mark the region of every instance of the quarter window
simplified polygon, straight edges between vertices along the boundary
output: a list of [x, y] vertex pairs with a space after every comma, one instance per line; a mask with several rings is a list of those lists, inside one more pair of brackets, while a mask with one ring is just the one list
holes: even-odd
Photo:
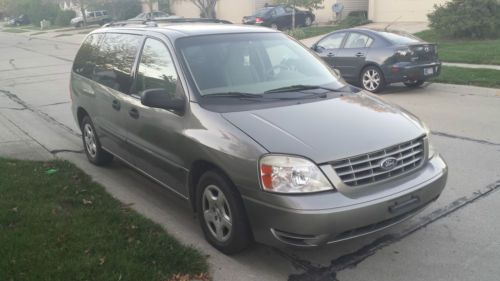
[[163, 43], [154, 39], [147, 39], [144, 46], [137, 74], [136, 85], [136, 89], [139, 93], [146, 90], [155, 89], [163, 89], [167, 91], [164, 91], [170, 95], [170, 99], [174, 97], [176, 93], [178, 76], [169, 51]]
[[335, 33], [320, 41], [317, 45], [318, 47], [326, 49], [336, 49], [340, 48], [341, 45], [346, 33]]
[[88, 36], [82, 45], [76, 56], [73, 67], [73, 71], [78, 74], [90, 79], [94, 71], [95, 66], [97, 62], [99, 49], [99, 41], [105, 36], [102, 34], [93, 34]]
[[373, 39], [363, 34], [357, 33], [350, 33], [346, 41], [344, 48], [362, 48], [369, 47], [373, 41]]
[[101, 44], [99, 55], [97, 60], [93, 78], [95, 81], [101, 84], [124, 93], [128, 94], [132, 84], [131, 72], [142, 38], [142, 37], [138, 35], [127, 34], [107, 33]]

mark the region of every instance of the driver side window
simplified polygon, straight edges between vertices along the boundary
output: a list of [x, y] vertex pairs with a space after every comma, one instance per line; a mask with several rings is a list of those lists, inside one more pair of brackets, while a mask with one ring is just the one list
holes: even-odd
[[148, 38], [145, 43], [137, 73], [136, 84], [136, 90], [138, 94], [146, 90], [157, 89], [164, 89], [166, 93], [168, 93], [170, 99], [174, 98], [176, 94], [178, 76], [170, 54], [166, 46], [159, 40]]
[[346, 34], [347, 33], [341, 32], [343, 33], [337, 33], [333, 34], [322, 40], [316, 45], [319, 47], [325, 49], [336, 49], [340, 48], [343, 40]]

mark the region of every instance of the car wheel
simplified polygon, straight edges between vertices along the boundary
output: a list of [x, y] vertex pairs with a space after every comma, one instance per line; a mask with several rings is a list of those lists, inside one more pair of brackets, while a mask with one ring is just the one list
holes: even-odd
[[113, 156], [102, 148], [99, 140], [94, 126], [89, 116], [85, 116], [82, 120], [81, 124], [82, 136], [84, 147], [85, 152], [89, 161], [94, 164], [100, 166], [108, 164], [113, 160]]
[[197, 186], [197, 193], [196, 204], [201, 227], [208, 242], [218, 250], [228, 255], [237, 253], [242, 251], [250, 245], [252, 238], [248, 221], [241, 198], [232, 184], [225, 176], [218, 172], [214, 171], [208, 171], [201, 177]]
[[270, 25], [270, 28], [277, 30], [279, 29], [278, 25], [274, 23]]
[[417, 88], [421, 86], [426, 81], [422, 80], [416, 80], [412, 81], [404, 82], [404, 85], [408, 87], [409, 88]]
[[381, 71], [378, 67], [372, 66], [367, 66], [369, 67], [364, 68], [361, 74], [360, 83], [363, 88], [368, 91], [375, 93], [382, 91], [385, 86], [385, 81], [383, 75]]
[[306, 27], [311, 26], [312, 22], [312, 20], [309, 16], [305, 18], [305, 25]]

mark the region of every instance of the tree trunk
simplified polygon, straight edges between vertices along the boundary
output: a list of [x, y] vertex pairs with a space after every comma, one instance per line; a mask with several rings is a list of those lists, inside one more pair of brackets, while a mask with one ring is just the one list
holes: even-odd
[[79, 0], [80, 8], [80, 10], [82, 14], [83, 22], [83, 26], [86, 26], [87, 25], [87, 21], [85, 9], [85, 1], [83, 0]]

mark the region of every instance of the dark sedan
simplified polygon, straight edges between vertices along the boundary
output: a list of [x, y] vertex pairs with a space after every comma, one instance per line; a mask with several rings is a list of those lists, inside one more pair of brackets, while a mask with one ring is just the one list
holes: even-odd
[[[274, 29], [287, 29], [292, 27], [292, 16], [294, 12], [294, 8], [289, 6], [281, 5], [269, 5], [265, 7], [256, 11], [253, 15], [249, 16], [245, 16], [242, 21], [244, 24], [255, 25], [259, 25], [273, 28]], [[295, 9], [295, 26], [309, 26], [315, 21], [315, 16], [312, 12]]]
[[385, 86], [391, 83], [403, 82], [407, 87], [414, 88], [421, 86], [425, 81], [440, 74], [441, 64], [438, 58], [437, 49], [435, 44], [428, 43], [410, 34], [392, 31], [355, 28], [336, 31], [325, 36], [312, 46], [312, 49], [332, 67], [338, 69], [345, 80], [358, 85], [371, 92], [381, 92]]

